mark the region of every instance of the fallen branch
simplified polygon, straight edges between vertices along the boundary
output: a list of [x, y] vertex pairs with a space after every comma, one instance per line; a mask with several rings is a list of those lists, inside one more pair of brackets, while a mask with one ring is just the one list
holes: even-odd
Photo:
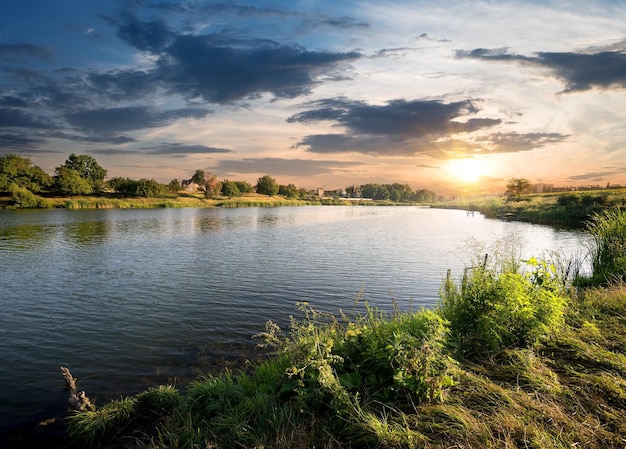
[[76, 379], [72, 375], [68, 368], [61, 366], [61, 371], [70, 394], [68, 401], [70, 408], [78, 412], [95, 411], [95, 407], [86, 395], [84, 391], [77, 392]]

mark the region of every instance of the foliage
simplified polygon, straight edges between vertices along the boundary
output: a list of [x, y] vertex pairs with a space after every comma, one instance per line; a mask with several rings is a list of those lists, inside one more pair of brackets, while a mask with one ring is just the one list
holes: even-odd
[[563, 322], [564, 311], [567, 304], [565, 283], [555, 265], [533, 258], [526, 261], [526, 267], [520, 267], [514, 257], [496, 254], [495, 263], [488, 265], [488, 255], [480, 265], [476, 263], [466, 270], [460, 286], [456, 285], [449, 276], [442, 285], [440, 312], [450, 323], [453, 343], [461, 353], [466, 354], [488, 350], [499, 350], [512, 347], [521, 348], [530, 347], [538, 342], [540, 338], [559, 328]]
[[162, 195], [166, 192], [167, 188], [166, 186], [152, 179], [147, 179], [133, 180], [129, 178], [121, 178], [112, 178], [108, 183], [111, 188], [122, 196], [133, 197], [145, 197], [143, 198], [157, 197]]
[[229, 198], [241, 196], [241, 193], [238, 187], [236, 182], [227, 180], [222, 181], [221, 190], [221, 195], [229, 197]]
[[167, 184], [166, 188], [168, 192], [172, 193], [176, 193], [181, 190], [181, 184], [179, 180], [177, 179], [173, 179]]
[[90, 183], [92, 191], [100, 191], [102, 188], [104, 180], [107, 174], [107, 170], [101, 167], [93, 157], [88, 155], [77, 155], [73, 152], [62, 166], [57, 167], [57, 176], [62, 168], [76, 171], [82, 179], [86, 180]]
[[287, 185], [280, 185], [279, 187], [278, 194], [285, 196], [287, 198], [299, 198], [300, 196], [300, 192], [297, 187], [293, 184], [289, 184]]
[[9, 187], [9, 190], [14, 203], [14, 207], [19, 208], [46, 208], [51, 207], [50, 203], [43, 198], [33, 193], [29, 190], [18, 186], [14, 184]]
[[530, 192], [532, 188], [532, 184], [528, 179], [522, 178], [511, 178], [508, 182], [506, 186], [506, 194], [509, 198], [520, 197], [522, 194]]
[[62, 166], [56, 168], [56, 174], [54, 182], [54, 187], [55, 191], [62, 195], [70, 196], [71, 195], [87, 195], [93, 192], [93, 185], [89, 180], [82, 177], [78, 171]]
[[597, 285], [605, 284], [615, 278], [626, 279], [626, 209], [615, 207], [616, 208], [606, 209], [599, 213], [594, 213], [587, 225], [587, 231], [594, 237], [594, 245], [592, 249], [592, 261], [593, 275], [590, 283]]
[[270, 197], [277, 194], [279, 190], [279, 186], [275, 179], [268, 175], [258, 178], [256, 186], [256, 192], [259, 194], [270, 196]]
[[254, 189], [252, 185], [246, 181], [234, 181], [238, 189], [242, 194], [251, 193], [255, 190]]
[[27, 189], [32, 192], [37, 193], [47, 190], [52, 184], [52, 178], [40, 168], [32, 164], [31, 159], [12, 154], [0, 155], [0, 192], [9, 192], [12, 185]]

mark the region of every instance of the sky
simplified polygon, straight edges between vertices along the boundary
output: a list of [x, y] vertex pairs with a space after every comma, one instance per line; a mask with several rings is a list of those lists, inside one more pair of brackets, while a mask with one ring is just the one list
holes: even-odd
[[190, 178], [198, 168], [228, 180], [245, 180], [254, 185], [259, 177], [269, 174], [281, 184], [330, 189], [369, 183], [402, 183], [414, 189], [430, 189], [442, 195], [503, 193], [508, 179], [517, 178], [558, 186], [626, 184], [626, 1], [555, 1], [307, 0], [276, 1], [64, 0], [19, 0], [0, 4], [0, 155], [10, 153], [27, 157], [50, 174], [72, 153], [92, 155], [111, 177], [147, 178], [166, 183]]

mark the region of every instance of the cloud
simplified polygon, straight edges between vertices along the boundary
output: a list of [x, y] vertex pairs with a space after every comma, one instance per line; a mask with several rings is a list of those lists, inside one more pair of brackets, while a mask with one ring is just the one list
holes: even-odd
[[558, 133], [496, 133], [484, 137], [475, 139], [474, 142], [478, 144], [485, 149], [493, 153], [506, 153], [528, 151], [549, 145], [561, 143], [567, 140], [571, 136]]
[[45, 143], [46, 140], [29, 137], [23, 134], [0, 134], [0, 149], [4, 150], [8, 149], [21, 150], [31, 150], [38, 149], [41, 145]]
[[140, 148], [141, 151], [147, 154], [164, 155], [176, 155], [199, 154], [228, 153], [232, 153], [235, 151], [233, 150], [225, 148], [210, 147], [203, 145], [199, 145], [175, 143], [164, 143], [153, 146]]
[[149, 51], [155, 53], [164, 49], [171, 41], [175, 37], [163, 20], [154, 20], [145, 22], [140, 20], [131, 14], [126, 14], [123, 23], [119, 24], [117, 32], [118, 37], [130, 45], [142, 51]]
[[15, 108], [0, 108], [0, 128], [23, 128], [46, 129], [54, 128], [54, 124], [50, 119], [34, 115]]
[[[102, 76], [92, 76], [91, 80], [97, 85], [106, 85], [109, 92], [132, 93], [136, 89], [144, 90], [149, 77], [153, 89], [162, 88], [172, 94], [180, 94], [189, 99], [200, 98], [213, 103], [225, 104], [270, 93], [277, 98], [291, 98], [308, 94], [317, 83], [317, 77], [335, 70], [338, 65], [358, 59], [362, 56], [357, 52], [338, 53], [323, 51], [309, 51], [297, 45], [284, 45], [270, 39], [252, 39], [239, 36], [232, 32], [225, 31], [213, 34], [195, 34], [171, 31], [162, 20], [142, 21], [131, 14], [125, 14], [122, 20], [106, 19], [117, 27], [117, 34], [126, 43], [141, 51], [150, 53], [157, 59], [152, 69], [144, 71], [119, 71]], [[221, 5], [225, 8], [233, 5]]]
[[623, 174], [626, 167], [617, 167], [614, 169], [609, 169], [602, 171], [592, 171], [576, 175], [569, 176], [567, 179], [573, 181], [587, 181], [602, 182], [612, 178]]
[[352, 101], [345, 98], [338, 98], [311, 102], [304, 106], [312, 109], [293, 115], [286, 120], [290, 123], [312, 123], [324, 121], [332, 122], [333, 126], [346, 128], [344, 134], [308, 135], [298, 142], [295, 147], [308, 147], [308, 151], [319, 153], [354, 152], [376, 155], [399, 155], [408, 156], [433, 151], [436, 147], [435, 142], [440, 138], [451, 134], [468, 133], [502, 124], [500, 119], [482, 118], [470, 118], [462, 122], [462, 118], [480, 111], [473, 100], [468, 100], [449, 103], [433, 100], [393, 100], [381, 105], [370, 105], [361, 101]]
[[187, 118], [202, 119], [210, 112], [206, 109], [198, 108], [186, 108], [170, 110], [164, 110], [143, 106], [130, 106], [126, 107], [95, 109], [80, 111], [65, 114], [65, 119], [74, 127], [86, 132], [104, 135], [110, 135], [129, 131], [166, 126], [179, 119]]
[[263, 93], [269, 93], [278, 98], [291, 98], [308, 94], [316, 83], [317, 77], [334, 69], [339, 64], [358, 59], [361, 55], [355, 52], [337, 53], [318, 51], [308, 51], [300, 47], [282, 45], [270, 40], [240, 40], [220, 35], [207, 35], [201, 36], [181, 35], [167, 48], [167, 53], [160, 58], [158, 64], [158, 72], [171, 92], [182, 94], [188, 98], [200, 97], [209, 102], [225, 104], [248, 98], [254, 98]]
[[470, 51], [457, 51], [457, 57], [480, 59], [490, 61], [521, 62], [536, 65], [551, 70], [554, 75], [565, 83], [566, 87], [565, 92], [584, 91], [589, 90], [595, 87], [605, 89], [616, 87], [626, 88], [626, 54], [623, 50], [617, 51], [599, 51], [595, 53], [559, 52], [541, 52], [532, 57], [508, 53], [506, 49], [477, 49]]
[[69, 134], [62, 131], [54, 131], [52, 132], [47, 132], [42, 134], [43, 137], [64, 139], [72, 141], [91, 143], [109, 143], [119, 145], [136, 142], [134, 138], [122, 135], [87, 136]]
[[218, 163], [217, 169], [223, 172], [234, 173], [264, 173], [274, 176], [282, 175], [287, 176], [313, 176], [332, 173], [343, 172], [349, 172], [354, 168], [365, 164], [357, 162], [347, 162], [323, 160], [324, 161], [313, 160], [270, 158], [246, 158], [242, 160], [223, 160]]
[[494, 126], [502, 122], [498, 119], [472, 119], [462, 122], [455, 119], [480, 111], [473, 101], [469, 100], [449, 103], [433, 100], [417, 100], [413, 101], [399, 100], [392, 100], [383, 105], [370, 105], [361, 101], [352, 101], [345, 99], [333, 99], [309, 103], [308, 106], [315, 109], [296, 114], [286, 120], [290, 122], [310, 123], [321, 121], [332, 121], [335, 125], [347, 128], [352, 135], [373, 135], [384, 136], [391, 140], [402, 141], [408, 139], [436, 135], [446, 135], [452, 133], [471, 132], [486, 127]]

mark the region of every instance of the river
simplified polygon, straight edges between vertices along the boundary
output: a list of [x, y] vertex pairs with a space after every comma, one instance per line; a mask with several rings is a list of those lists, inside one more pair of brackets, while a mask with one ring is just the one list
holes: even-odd
[[489, 242], [510, 235], [523, 241], [523, 257], [540, 256], [544, 250], [561, 250], [568, 255], [579, 256], [588, 240], [581, 232], [523, 223], [494, 220], [460, 211], [409, 207], [344, 206], [314, 206], [308, 207], [209, 209], [87, 210], [0, 211], [0, 355], [0, 432], [63, 413], [67, 398], [59, 366], [67, 366], [79, 380], [79, 385], [97, 404], [162, 383], [182, 385], [203, 372], [216, 372], [254, 352], [253, 335], [263, 330], [265, 321], [271, 319], [286, 327], [298, 301], [308, 301], [313, 307], [332, 312], [351, 309], [357, 296], [372, 305], [389, 311], [393, 300], [404, 310], [437, 304], [439, 286], [449, 268], [458, 277], [468, 260], [467, 239]]

